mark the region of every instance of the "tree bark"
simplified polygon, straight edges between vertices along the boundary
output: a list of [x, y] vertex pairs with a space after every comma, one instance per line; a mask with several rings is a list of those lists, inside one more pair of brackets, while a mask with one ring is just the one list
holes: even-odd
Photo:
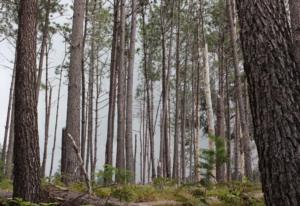
[[[82, 55], [83, 32], [84, 10], [85, 4], [85, 0], [75, 0], [74, 3], [73, 26], [72, 27], [70, 64], [69, 71], [68, 97], [67, 104], [67, 113], [66, 130], [66, 134], [70, 134], [74, 139], [77, 145], [80, 145], [80, 114], [80, 107], [81, 81], [82, 69], [81, 65]], [[66, 151], [65, 156], [62, 156], [62, 159], [65, 159], [66, 164], [64, 170], [62, 170], [62, 178], [63, 182], [67, 184], [72, 183], [80, 179], [80, 169], [78, 170], [79, 163], [75, 152], [73, 148], [72, 144], [67, 137], [65, 140], [66, 145], [65, 146]]]
[[14, 166], [13, 197], [33, 202], [38, 202], [40, 198], [41, 187], [40, 178], [40, 167], [39, 144], [38, 134], [37, 111], [36, 77], [36, 44], [37, 8], [37, 0], [24, 0], [20, 2], [19, 11], [19, 25], [17, 43], [17, 59], [16, 68], [15, 91], [14, 117], [15, 121], [14, 126], [15, 137], [14, 146]]
[[291, 53], [292, 49], [292, 37], [283, 0], [279, 1], [266, 0], [257, 2], [252, 1], [238, 0], [237, 5], [241, 31], [241, 39], [245, 63], [244, 64], [249, 87], [250, 102], [253, 119], [254, 137], [257, 146], [259, 159], [259, 165], [261, 176], [262, 186], [267, 206], [279, 205], [292, 206], [300, 205], [300, 161], [299, 157], [300, 145], [300, 121], [299, 102], [300, 100], [299, 69], [296, 65]]
[[289, 0], [289, 5], [291, 24], [293, 40], [293, 46], [294, 58], [299, 68], [300, 64], [300, 0]]
[[246, 119], [245, 114], [245, 105], [244, 100], [242, 94], [241, 76], [239, 68], [238, 51], [237, 42], [236, 27], [234, 24], [235, 20], [235, 8], [233, 0], [227, 0], [227, 10], [229, 22], [230, 30], [230, 36], [231, 44], [233, 51], [234, 68], [235, 80], [235, 88], [236, 96], [238, 104], [240, 117], [242, 132], [243, 137], [242, 138], [242, 147], [244, 154], [244, 160], [245, 176], [249, 179], [251, 179], [252, 175], [252, 167], [251, 150], [250, 145], [251, 141], [249, 135], [249, 130]]
[[[116, 163], [116, 167], [119, 169], [125, 169], [125, 160], [126, 162], [125, 155], [125, 85], [125, 68], [124, 62], [125, 40], [125, 4], [126, 0], [120, 0], [120, 34], [119, 32], [120, 38], [119, 49], [118, 58], [119, 56], [118, 63], [118, 100], [117, 104], [118, 110], [118, 117], [117, 138], [117, 148]], [[121, 181], [118, 177], [116, 181]]]
[[[216, 125], [216, 137], [221, 139], [219, 140], [224, 142], [224, 147], [225, 147], [225, 110], [224, 97], [225, 95], [224, 78], [224, 33], [220, 33], [220, 41], [218, 51], [219, 71], [219, 85], [217, 103], [217, 115], [216, 113], [217, 118]], [[224, 160], [220, 160], [217, 155], [216, 160], [216, 180], [219, 182], [224, 182], [225, 180], [225, 162], [222, 161]], [[225, 148], [219, 148], [221, 149], [225, 149]], [[216, 147], [218, 146], [217, 144]]]
[[180, 105], [179, 92], [180, 94], [180, 51], [179, 53], [180, 47], [180, 12], [181, 2], [182, 1], [178, 0], [177, 9], [177, 24], [176, 43], [176, 88], [175, 117], [175, 131], [174, 142], [173, 171], [173, 178], [178, 181], [179, 173], [179, 135], [180, 127], [179, 123]]
[[[133, 102], [133, 76], [135, 53], [136, 31], [136, 0], [131, 0], [131, 12], [131, 23], [130, 44], [128, 60], [127, 93], [126, 115], [126, 134], [125, 138], [126, 142], [126, 168], [132, 175], [133, 176], [135, 171], [134, 170], [133, 151], [132, 130], [133, 110], [132, 112]], [[132, 183], [134, 182], [134, 178], [132, 178], [128, 181]]]
[[[113, 30], [112, 47], [111, 54], [110, 75], [110, 79], [109, 100], [109, 104], [107, 134], [106, 146], [105, 155], [105, 165], [111, 165], [112, 167], [113, 161], [113, 150], [114, 128], [115, 111], [116, 91], [116, 76], [117, 78], [116, 67], [117, 45], [118, 19], [119, 10], [118, 12], [119, 5], [119, 0], [115, 0], [114, 3], [114, 21]], [[105, 179], [105, 183], [109, 183], [112, 181], [112, 177], [110, 177]]]

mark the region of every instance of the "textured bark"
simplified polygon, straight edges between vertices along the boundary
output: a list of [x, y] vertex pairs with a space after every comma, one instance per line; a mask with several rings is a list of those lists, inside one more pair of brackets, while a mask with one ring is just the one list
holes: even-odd
[[[80, 104], [81, 84], [82, 66], [81, 68], [82, 53], [83, 31], [84, 12], [85, 0], [75, 0], [74, 3], [73, 26], [72, 27], [70, 64], [69, 71], [68, 97], [67, 104], [67, 114], [66, 129], [66, 133], [72, 135], [77, 145], [80, 145]], [[78, 170], [79, 163], [75, 152], [73, 148], [72, 144], [67, 137], [65, 140], [66, 145], [65, 146], [66, 152], [62, 159], [65, 159], [66, 164], [64, 170], [62, 170], [62, 178], [63, 182], [67, 184], [77, 181], [80, 177], [80, 169]]]
[[292, 206], [300, 205], [300, 161], [299, 157], [300, 145], [300, 126], [299, 100], [300, 94], [299, 75], [299, 69], [296, 65], [291, 53], [292, 49], [292, 37], [289, 26], [283, 0], [277, 1], [266, 0], [258, 2], [239, 0], [237, 4], [241, 30], [241, 39], [245, 63], [245, 67], [249, 88], [250, 102], [253, 119], [254, 133], [254, 138], [257, 146], [259, 159], [259, 165], [261, 176], [262, 186], [267, 206], [279, 205]]
[[[13, 106], [12, 104], [13, 102], [14, 91], [15, 79], [15, 74], [16, 68], [15, 70], [15, 65], [14, 65], [12, 77], [10, 88], [9, 96], [9, 100], [8, 105], [7, 114], [5, 128], [3, 144], [2, 152], [1, 157], [2, 163], [5, 164], [6, 160], [7, 143], [9, 138], [9, 130], [11, 126], [11, 122], [12, 116], [13, 115], [11, 111]], [[16, 62], [16, 59], [15, 60]]]
[[[126, 88], [125, 81], [125, 66], [124, 62], [125, 40], [125, 1], [127, 0], [120, 0], [120, 33], [119, 31], [120, 39], [118, 53], [118, 97], [117, 108], [118, 112], [117, 135], [117, 146], [116, 163], [116, 167], [119, 169], [125, 169], [125, 86]], [[117, 178], [117, 181], [121, 181], [121, 180]]]
[[251, 143], [249, 135], [249, 130], [246, 119], [245, 114], [245, 105], [242, 92], [241, 74], [240, 73], [239, 66], [238, 53], [237, 38], [235, 22], [235, 8], [234, 1], [232, 0], [227, 0], [227, 10], [229, 22], [230, 30], [230, 34], [231, 44], [233, 51], [233, 62], [234, 66], [235, 82], [235, 91], [238, 105], [239, 109], [240, 118], [242, 131], [242, 146], [241, 146], [244, 153], [244, 170], [245, 176], [249, 179], [251, 179], [252, 175], [252, 165], [251, 152], [250, 143]]
[[37, 9], [37, 0], [24, 0], [20, 2], [19, 13], [19, 25], [17, 43], [17, 59], [16, 68], [15, 91], [14, 99], [15, 97], [14, 112], [15, 119], [14, 130], [15, 134], [14, 149], [14, 166], [13, 197], [17, 197], [32, 202], [38, 202], [40, 198], [40, 167], [39, 146], [37, 116], [36, 76], [36, 43]]
[[234, 152], [233, 172], [232, 179], [235, 180], [239, 180], [241, 176], [240, 165], [240, 158], [241, 160], [240, 153], [240, 138], [241, 140], [240, 133], [240, 114], [239, 109], [237, 104], [236, 102], [235, 109], [235, 124], [234, 139], [234, 143], [233, 154]]
[[[114, 3], [114, 24], [113, 29], [112, 48], [111, 53], [110, 74], [110, 78], [109, 99], [109, 104], [107, 134], [106, 146], [105, 155], [105, 164], [108, 165], [112, 165], [113, 163], [113, 147], [114, 127], [115, 112], [116, 90], [116, 75], [117, 77], [116, 68], [116, 62], [117, 48], [116, 44], [117, 42], [117, 33], [118, 31], [117, 27], [118, 23], [118, 10], [119, 0], [115, 0]], [[113, 179], [109, 178], [105, 180], [107, 184], [108, 183], [112, 181], [112, 180]]]
[[294, 58], [299, 68], [300, 64], [300, 0], [289, 0], [289, 5], [291, 24], [293, 40], [293, 46]]
[[51, 0], [47, 0], [46, 5], [46, 12], [45, 17], [42, 34], [42, 41], [40, 54], [39, 61], [38, 69], [37, 80], [36, 84], [37, 102], [39, 99], [39, 94], [41, 82], [43, 69], [44, 56], [47, 49], [47, 44], [49, 25], [49, 17], [51, 4]]
[[[128, 60], [127, 89], [127, 94], [126, 115], [126, 134], [125, 138], [126, 142], [126, 169], [131, 172], [133, 177], [135, 172], [134, 167], [135, 162], [133, 160], [133, 154], [132, 127], [133, 113], [132, 109], [133, 105], [133, 76], [135, 53], [136, 31], [136, 0], [131, 0], [131, 12], [131, 23], [130, 44]], [[134, 182], [134, 178], [133, 178], [128, 182]]]
[[61, 85], [62, 83], [63, 67], [65, 61], [66, 55], [65, 56], [62, 63], [60, 68], [59, 83], [57, 98], [56, 113], [55, 122], [54, 137], [52, 150], [51, 157], [50, 169], [49, 173], [49, 177], [53, 176], [52, 175], [54, 159], [56, 144], [57, 138], [58, 120], [59, 115], [60, 101]]

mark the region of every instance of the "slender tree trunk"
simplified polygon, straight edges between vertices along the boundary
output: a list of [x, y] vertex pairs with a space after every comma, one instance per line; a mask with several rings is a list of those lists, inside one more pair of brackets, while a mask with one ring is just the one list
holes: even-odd
[[47, 49], [47, 44], [49, 25], [49, 17], [51, 6], [51, 0], [47, 0], [46, 5], [46, 12], [45, 17], [42, 34], [42, 41], [40, 54], [39, 61], [37, 79], [36, 86], [36, 90], [37, 102], [39, 99], [39, 94], [41, 82], [42, 77], [43, 67], [44, 55]]
[[[46, 74], [45, 99], [45, 122], [44, 145], [43, 158], [41, 170], [41, 176], [42, 178], [45, 177], [46, 167], [48, 149], [49, 131], [50, 118], [51, 110], [51, 104], [52, 92], [52, 88], [50, 84], [48, 79], [49, 73], [48, 63], [49, 57], [49, 52], [48, 45], [46, 45]], [[50, 87], [50, 92], [48, 96], [49, 85]]]
[[[225, 147], [225, 108], [224, 98], [225, 94], [224, 79], [224, 44], [224, 33], [220, 33], [220, 43], [218, 51], [219, 61], [219, 85], [217, 103], [217, 112], [216, 117], [217, 115], [216, 130], [216, 135], [224, 144], [223, 146]], [[216, 161], [216, 180], [219, 182], [224, 182], [225, 180], [225, 163], [222, 159], [220, 160], [217, 154]], [[219, 150], [218, 145], [216, 145], [216, 149]], [[221, 149], [226, 149], [224, 148], [220, 148]]]
[[[296, 65], [291, 53], [292, 47], [292, 38], [285, 8], [284, 1], [276, 1], [266, 0], [258, 2], [239, 0], [237, 3], [238, 13], [240, 22], [242, 46], [245, 63], [245, 69], [249, 86], [250, 103], [253, 118], [254, 136], [258, 151], [259, 161], [259, 165], [263, 190], [267, 206], [280, 205], [296, 206], [300, 204], [300, 178], [299, 173], [300, 169], [299, 154], [300, 143], [299, 139], [300, 133], [299, 127], [300, 123], [299, 102], [300, 100], [299, 69]], [[275, 19], [273, 14], [276, 14]]]
[[66, 55], [65, 56], [60, 68], [59, 82], [58, 93], [57, 99], [56, 112], [55, 122], [54, 137], [54, 141], [53, 143], [51, 160], [49, 176], [50, 178], [52, 175], [53, 167], [55, 151], [57, 138], [58, 120], [59, 114], [60, 102], [61, 86], [62, 82], [63, 66], [65, 61]]
[[[118, 118], [117, 139], [117, 148], [116, 163], [116, 167], [119, 169], [125, 169], [125, 160], [126, 162], [125, 155], [125, 90], [125, 68], [124, 61], [125, 39], [125, 1], [127, 0], [121, 0], [120, 3], [120, 38], [118, 66], [118, 105], [117, 103], [118, 109]], [[121, 181], [121, 180], [117, 178], [117, 181]]]
[[15, 79], [15, 74], [16, 68], [15, 70], [15, 65], [14, 65], [12, 77], [10, 88], [9, 97], [8, 107], [7, 112], [6, 122], [4, 136], [3, 146], [2, 150], [1, 159], [3, 164], [5, 165], [6, 161], [6, 160], [7, 142], [9, 138], [9, 130], [11, 126], [12, 112], [11, 113], [14, 93]]
[[[66, 135], [70, 134], [74, 139], [76, 144], [80, 145], [80, 105], [81, 83], [82, 67], [81, 63], [82, 59], [83, 27], [84, 16], [84, 12], [85, 0], [74, 0], [74, 8], [73, 21], [71, 41], [71, 49], [69, 75], [68, 93], [67, 108]], [[65, 184], [72, 183], [78, 180], [80, 176], [80, 170], [78, 170], [79, 162], [71, 141], [69, 138], [65, 137], [65, 142], [66, 156], [62, 156], [62, 159], [65, 159], [66, 166], [62, 172], [63, 177], [62, 179]]]
[[[110, 75], [110, 79], [109, 100], [109, 104], [107, 134], [106, 146], [105, 157], [105, 165], [111, 165], [112, 167], [113, 161], [113, 149], [114, 129], [115, 110], [116, 94], [116, 81], [117, 77], [116, 68], [117, 46], [117, 42], [118, 38], [117, 39], [118, 27], [118, 18], [119, 10], [118, 12], [119, 4], [119, 0], [115, 0], [114, 3], [114, 23], [113, 30], [112, 47], [111, 54]], [[112, 177], [107, 178], [106, 176], [105, 182], [108, 183], [112, 181]]]
[[137, 175], [136, 170], [137, 156], [137, 134], [135, 134], [135, 142], [134, 157], [134, 176], [133, 174], [134, 179], [134, 183], [136, 183], [136, 173]]
[[[131, 16], [132, 14], [131, 25], [130, 44], [128, 60], [129, 61], [128, 65], [127, 92], [126, 116], [126, 135], [125, 139], [126, 141], [126, 169], [134, 175], [135, 171], [134, 168], [133, 153], [132, 130], [133, 111], [132, 113], [133, 101], [133, 79], [134, 61], [135, 53], [136, 31], [136, 0], [130, 0], [132, 1], [131, 10], [132, 11]], [[133, 178], [128, 181], [130, 182], [134, 182], [134, 178]]]
[[227, 147], [227, 154], [228, 160], [226, 165], [227, 181], [231, 181], [232, 178], [231, 177], [232, 172], [231, 167], [231, 125], [230, 118], [231, 120], [230, 114], [231, 116], [230, 109], [230, 92], [229, 83], [230, 85], [229, 78], [229, 68], [227, 64], [226, 65], [226, 138], [227, 144], [226, 149]]
[[[88, 14], [89, 9], [88, 4], [89, 6], [89, 0], [85, 0], [85, 8], [84, 27], [83, 35], [82, 48], [81, 67], [81, 92], [81, 149], [81, 156], [84, 162], [85, 158], [86, 140], [86, 110], [85, 112], [86, 106], [86, 90], [85, 71], [85, 49], [87, 34], [88, 27], [88, 23], [89, 17], [88, 19], [89, 12]], [[81, 174], [82, 176], [84, 175], [82, 174]]]
[[9, 137], [9, 141], [8, 146], [7, 153], [6, 157], [7, 155], [5, 166], [5, 176], [8, 178], [12, 178], [13, 162], [14, 143], [15, 135], [14, 124], [15, 126], [15, 110], [14, 106], [15, 104], [15, 100], [13, 96], [13, 98], [12, 107], [10, 127]]
[[40, 161], [39, 150], [38, 127], [37, 118], [38, 120], [37, 109], [36, 78], [36, 47], [37, 5], [37, 0], [25, 0], [20, 1], [19, 10], [19, 25], [17, 43], [17, 53], [16, 74], [15, 85], [14, 124], [15, 139], [14, 144], [14, 170], [13, 193], [13, 198], [21, 198], [24, 200], [34, 202], [38, 202], [40, 198], [41, 187], [40, 178]]
[[242, 95], [241, 76], [239, 68], [238, 52], [237, 41], [236, 28], [234, 24], [235, 20], [234, 21], [235, 15], [235, 7], [233, 1], [234, 0], [227, 0], [227, 10], [230, 28], [230, 35], [231, 43], [233, 51], [234, 66], [235, 80], [235, 89], [236, 95], [238, 102], [239, 111], [241, 123], [242, 133], [243, 134], [242, 141], [242, 145], [244, 153], [245, 172], [245, 176], [250, 179], [251, 179], [252, 173], [252, 167], [251, 152], [250, 143], [251, 143], [249, 135], [249, 129], [246, 121], [245, 114], [245, 106], [244, 101]]
[[185, 154], [185, 149], [186, 137], [185, 139], [186, 131], [186, 99], [187, 81], [188, 57], [188, 46], [190, 45], [186, 45], [185, 58], [184, 75], [183, 73], [184, 79], [184, 81], [182, 99], [181, 108], [182, 106], [181, 113], [181, 162], [181, 178], [184, 183], [185, 181], [186, 173]]
[[180, 12], [181, 2], [182, 1], [178, 0], [177, 11], [177, 25], [176, 44], [176, 93], [175, 120], [175, 127], [174, 146], [173, 166], [173, 177], [174, 179], [178, 179], [179, 175], [179, 137], [180, 125], [179, 127], [180, 101], [179, 97], [180, 89], [180, 51], [179, 53], [180, 47]]

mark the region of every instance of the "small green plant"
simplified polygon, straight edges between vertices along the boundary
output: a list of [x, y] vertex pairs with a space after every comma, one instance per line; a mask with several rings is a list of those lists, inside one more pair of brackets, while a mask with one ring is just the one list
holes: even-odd
[[104, 180], [112, 180], [114, 176], [115, 178], [117, 183], [120, 184], [126, 184], [132, 177], [132, 175], [128, 170], [124, 169], [119, 169], [114, 167], [110, 165], [105, 165], [104, 170], [101, 170], [96, 174], [97, 178], [96, 183], [98, 185], [104, 185], [106, 181]]
[[126, 185], [122, 186], [118, 186], [112, 189], [112, 196], [120, 200], [121, 201], [129, 202], [133, 202], [137, 199], [137, 195], [133, 189], [131, 185]]
[[225, 143], [223, 138], [217, 136], [209, 135], [209, 139], [214, 143], [216, 147], [215, 148], [217, 149], [203, 149], [200, 157], [201, 159], [200, 166], [203, 172], [202, 174], [204, 178], [201, 180], [201, 184], [207, 186], [211, 185], [211, 179], [215, 178], [213, 171], [214, 168], [216, 163], [220, 164], [220, 165], [225, 163], [228, 159], [225, 148]]

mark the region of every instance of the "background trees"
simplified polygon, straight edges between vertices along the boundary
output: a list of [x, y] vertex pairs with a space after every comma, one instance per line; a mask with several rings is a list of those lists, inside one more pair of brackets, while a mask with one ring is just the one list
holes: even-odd
[[[223, 182], [232, 180], [253, 180], [253, 170], [257, 169], [256, 152], [252, 140], [254, 136], [259, 147], [258, 156], [262, 159], [261, 166], [274, 169], [272, 175], [276, 175], [275, 168], [291, 168], [291, 173], [297, 171], [296, 150], [297, 128], [288, 125], [297, 125], [297, 103], [297, 52], [297, 9], [296, 2], [290, 2], [290, 10], [283, 2], [275, 4], [268, 0], [264, 1], [268, 7], [281, 11], [273, 19], [262, 11], [258, 12], [260, 4], [249, 3], [250, 11], [246, 7], [244, 1], [238, 1], [239, 15], [237, 17], [235, 1], [231, 0], [146, 1], [124, 0], [107, 1], [93, 0], [89, 1], [75, 0], [73, 6], [61, 4], [54, 1], [39, 1], [36, 21], [26, 20], [37, 25], [37, 38], [27, 40], [29, 54], [36, 55], [25, 61], [34, 69], [37, 60], [39, 69], [33, 72], [26, 67], [29, 77], [36, 81], [34, 86], [24, 81], [24, 91], [34, 89], [36, 104], [31, 105], [34, 110], [44, 111], [39, 113], [39, 130], [43, 156], [41, 176], [52, 176], [61, 172], [63, 183], [72, 183], [78, 180], [87, 179], [96, 185], [103, 173], [106, 185], [116, 182], [152, 183], [157, 177], [174, 179], [176, 183], [186, 182], [193, 183], [201, 181]], [[17, 92], [17, 71], [21, 69], [19, 57], [22, 53], [18, 51], [14, 70], [9, 64], [12, 75], [3, 142], [3, 152], [1, 157], [6, 175], [11, 178], [13, 149], [15, 134], [22, 126], [16, 108], [22, 107], [22, 101], [12, 98]], [[16, 26], [18, 22], [14, 15], [18, 6], [0, 2], [0, 42], [7, 42], [14, 47]], [[262, 151], [281, 151], [284, 147], [294, 165], [281, 161], [288, 157], [279, 153], [277, 161], [272, 163]], [[79, 148], [86, 173], [82, 169], [72, 141], [68, 137], [69, 133]], [[284, 185], [273, 193], [265, 187], [267, 197], [273, 200], [272, 194], [285, 195]], [[275, 184], [271, 176], [262, 169], [266, 184]], [[271, 134], [283, 143], [278, 146], [271, 144]], [[287, 9], [290, 13], [292, 35], [289, 31]], [[271, 107], [266, 107], [270, 97], [278, 97], [279, 103], [272, 98]], [[253, 25], [250, 16], [269, 26], [263, 26], [256, 21]], [[56, 116], [50, 111], [56, 103]], [[38, 102], [37, 93], [45, 100]], [[243, 42], [244, 60], [240, 47]], [[26, 6], [36, 3], [28, 0]], [[69, 19], [64, 16], [69, 14], [74, 15]], [[245, 60], [246, 75], [242, 65]], [[48, 140], [53, 149], [48, 150]], [[52, 152], [51, 163], [47, 157]], [[249, 111], [249, 103], [252, 108], [252, 116]], [[64, 135], [59, 132], [65, 126]], [[296, 197], [291, 199], [293, 203], [298, 201]], [[292, 99], [289, 103], [281, 98]], [[296, 178], [294, 189], [298, 185]], [[242, 26], [237, 25], [239, 19]], [[33, 48], [33, 40], [37, 46]], [[117, 175], [111, 171], [119, 171]], [[242, 35], [238, 36], [239, 28]]]

